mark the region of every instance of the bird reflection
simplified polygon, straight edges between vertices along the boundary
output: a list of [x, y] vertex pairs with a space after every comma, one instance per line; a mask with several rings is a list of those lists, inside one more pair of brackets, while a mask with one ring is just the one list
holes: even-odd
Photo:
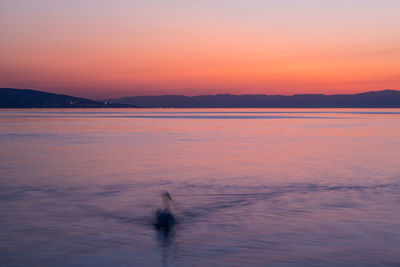
[[176, 253], [175, 232], [171, 230], [167, 231], [163, 230], [158, 230], [157, 233], [157, 239], [159, 244], [161, 248], [161, 254], [162, 258], [161, 259], [163, 267], [168, 265], [168, 261], [171, 261], [171, 253], [173, 257]]

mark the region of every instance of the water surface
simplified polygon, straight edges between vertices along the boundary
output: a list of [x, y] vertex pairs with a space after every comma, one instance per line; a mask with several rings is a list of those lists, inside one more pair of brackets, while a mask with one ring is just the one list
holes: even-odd
[[[400, 259], [400, 163], [400, 109], [40, 109], [36, 110], [0, 110], [0, 226], [0, 265], [15, 266], [249, 266], [271, 265], [275, 266], [400, 265]], [[167, 236], [153, 228], [152, 224], [154, 211], [161, 206], [160, 193], [168, 189], [174, 200], [174, 213], [179, 223]]]

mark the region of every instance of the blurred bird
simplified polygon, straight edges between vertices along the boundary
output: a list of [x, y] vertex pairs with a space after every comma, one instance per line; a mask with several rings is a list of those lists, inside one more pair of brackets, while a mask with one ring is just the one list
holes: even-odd
[[172, 198], [169, 192], [165, 192], [160, 196], [162, 197], [163, 205], [163, 209], [158, 209], [155, 215], [155, 224], [156, 228], [161, 229], [169, 230], [175, 223], [175, 219], [170, 208], [170, 202], [172, 202]]

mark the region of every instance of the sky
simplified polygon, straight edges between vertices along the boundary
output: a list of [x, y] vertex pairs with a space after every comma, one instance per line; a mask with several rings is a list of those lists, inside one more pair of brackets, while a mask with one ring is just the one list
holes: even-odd
[[400, 0], [207, 0], [195, 1], [179, 0], [0, 0], [0, 87], [28, 88], [94, 99], [114, 98], [127, 96], [175, 94], [192, 95], [225, 93], [236, 94], [274, 94], [323, 93], [327, 94], [363, 92], [371, 90], [400, 89]]

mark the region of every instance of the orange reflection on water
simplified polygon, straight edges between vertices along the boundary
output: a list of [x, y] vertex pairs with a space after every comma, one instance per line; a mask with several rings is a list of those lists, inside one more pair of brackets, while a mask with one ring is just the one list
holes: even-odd
[[0, 122], [3, 126], [1, 132], [3, 136], [12, 136], [11, 141], [2, 142], [2, 165], [6, 166], [11, 162], [20, 167], [20, 179], [32, 175], [45, 180], [44, 170], [54, 170], [56, 178], [66, 176], [73, 180], [110, 182], [114, 179], [133, 180], [165, 179], [170, 180], [198, 179], [227, 181], [240, 184], [272, 182], [299, 182], [316, 181], [329, 183], [330, 179], [334, 179], [335, 183], [364, 179], [372, 179], [374, 172], [389, 177], [399, 170], [395, 159], [399, 157], [398, 137], [400, 129], [397, 121], [400, 115], [397, 109], [376, 110], [372, 109], [157, 109], [122, 109], [116, 110], [21, 110], [2, 112]]

